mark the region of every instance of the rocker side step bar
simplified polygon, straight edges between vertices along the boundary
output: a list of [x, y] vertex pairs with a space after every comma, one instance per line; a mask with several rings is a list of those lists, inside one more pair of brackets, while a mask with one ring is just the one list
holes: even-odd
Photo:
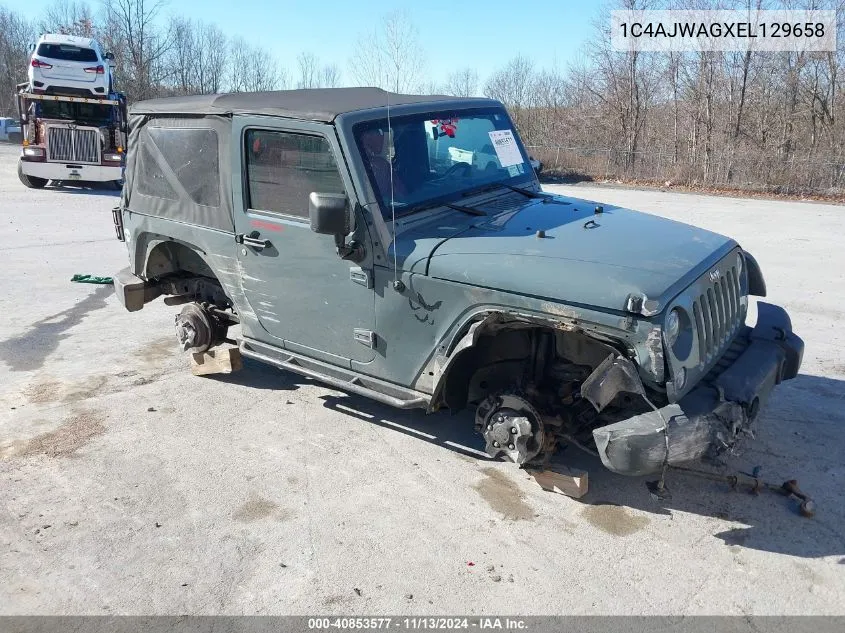
[[325, 363], [248, 338], [242, 338], [239, 342], [239, 348], [243, 356], [253, 358], [316, 380], [341, 390], [370, 398], [396, 408], [404, 409], [427, 408], [430, 400], [429, 395], [356, 373], [350, 370]]

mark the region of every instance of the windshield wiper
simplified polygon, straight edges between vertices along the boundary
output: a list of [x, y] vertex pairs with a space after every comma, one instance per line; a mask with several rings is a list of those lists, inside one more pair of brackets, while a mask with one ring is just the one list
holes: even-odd
[[461, 205], [455, 204], [450, 203], [445, 205], [449, 208], [469, 214], [475, 216], [488, 216], [485, 212], [475, 208]]
[[533, 199], [549, 198], [553, 197], [546, 193], [533, 191], [512, 185], [504, 184], [502, 185], [514, 191]]

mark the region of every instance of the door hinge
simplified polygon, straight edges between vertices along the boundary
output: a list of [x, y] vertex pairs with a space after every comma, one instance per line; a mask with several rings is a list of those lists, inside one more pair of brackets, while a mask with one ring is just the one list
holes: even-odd
[[354, 339], [358, 342], [365, 345], [370, 348], [374, 349], [376, 346], [376, 334], [371, 330], [355, 328], [353, 333]]
[[357, 267], [350, 267], [350, 280], [355, 283], [363, 286], [369, 289], [373, 287], [370, 271]]

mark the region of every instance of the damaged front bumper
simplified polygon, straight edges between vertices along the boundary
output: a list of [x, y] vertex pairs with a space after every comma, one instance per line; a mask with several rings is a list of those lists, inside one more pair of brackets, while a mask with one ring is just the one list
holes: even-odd
[[775, 385], [798, 374], [803, 355], [804, 343], [792, 330], [789, 315], [779, 306], [758, 302], [758, 321], [754, 328], [746, 328], [737, 336], [746, 347], [739, 357], [715, 378], [703, 380], [696, 388], [676, 403], [608, 425], [594, 430], [593, 434], [600, 457], [607, 468], [617, 473], [634, 476], [659, 472], [665, 463], [674, 464], [692, 461], [710, 454], [714, 455], [730, 447], [756, 417]]

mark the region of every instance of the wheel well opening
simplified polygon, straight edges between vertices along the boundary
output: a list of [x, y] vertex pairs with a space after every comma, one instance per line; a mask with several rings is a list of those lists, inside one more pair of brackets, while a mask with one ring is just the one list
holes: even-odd
[[233, 308], [234, 305], [213, 270], [196, 250], [189, 245], [175, 241], [164, 241], [152, 248], [146, 258], [144, 265], [144, 277], [149, 280], [156, 279], [163, 295], [173, 295], [168, 302], [172, 304], [185, 303], [191, 301], [216, 307], [223, 310]]
[[443, 383], [437, 405], [457, 411], [471, 404], [480, 402], [490, 394], [515, 391], [529, 394], [540, 403], [545, 398], [552, 398], [557, 402], [567, 402], [577, 397], [581, 382], [610, 354], [619, 351], [612, 346], [578, 331], [564, 330], [528, 322], [515, 321], [485, 328], [477, 335], [474, 344], [456, 353], [442, 378]]

